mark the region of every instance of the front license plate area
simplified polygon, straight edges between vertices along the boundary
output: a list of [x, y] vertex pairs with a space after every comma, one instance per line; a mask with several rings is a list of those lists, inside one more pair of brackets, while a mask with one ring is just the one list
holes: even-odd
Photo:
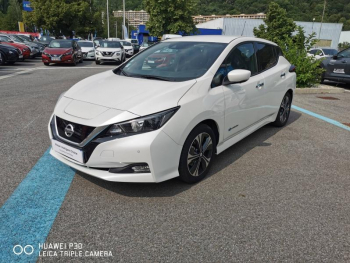
[[83, 151], [80, 150], [72, 147], [68, 145], [55, 140], [52, 140], [52, 146], [53, 150], [74, 160], [80, 163], [84, 163], [84, 160], [83, 155], [84, 157]]
[[333, 73], [334, 71], [334, 73], [343, 74], [345, 73], [344, 69], [334, 69]]
[[55, 61], [59, 61], [62, 60], [58, 57], [54, 57], [50, 60]]

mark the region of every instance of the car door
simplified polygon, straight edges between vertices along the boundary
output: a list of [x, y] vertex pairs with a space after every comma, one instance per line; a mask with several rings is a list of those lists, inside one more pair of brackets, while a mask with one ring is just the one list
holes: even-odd
[[346, 49], [338, 53], [336, 57], [331, 58], [331, 59], [327, 66], [326, 71], [326, 75], [333, 78], [343, 79], [344, 78], [350, 78], [350, 49]]
[[264, 106], [261, 110], [263, 113], [264, 117], [268, 117], [272, 115], [277, 112], [280, 106], [281, 100], [286, 90], [287, 84], [285, 80], [286, 79], [286, 75], [289, 70], [290, 64], [288, 63], [284, 63], [278, 59], [282, 56], [282, 52], [278, 46], [273, 45], [266, 43], [256, 42], [256, 49], [258, 68], [258, 72], [264, 75], [265, 83], [264, 88], [264, 92], [262, 95], [261, 101]]
[[222, 87], [225, 99], [225, 124], [224, 139], [226, 140], [234, 136], [248, 127], [262, 119], [264, 114], [260, 111], [262, 106], [261, 101], [264, 91], [264, 78], [262, 74], [257, 74], [257, 67], [255, 51], [253, 42], [244, 42], [235, 46], [227, 57], [214, 78], [222, 76], [224, 79], [231, 70], [240, 69], [251, 70], [251, 75], [250, 79], [243, 83], [224, 85]]

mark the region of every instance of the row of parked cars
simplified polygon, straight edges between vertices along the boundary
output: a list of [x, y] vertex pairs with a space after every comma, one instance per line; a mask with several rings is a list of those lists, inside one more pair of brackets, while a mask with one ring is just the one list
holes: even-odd
[[109, 39], [96, 38], [94, 41], [80, 40], [54, 39], [49, 42], [47, 47], [42, 51], [42, 60], [44, 64], [48, 66], [52, 63], [57, 63], [77, 65], [77, 63], [81, 63], [86, 59], [95, 60], [96, 64], [100, 64], [106, 62], [113, 62], [120, 63], [124, 62], [126, 58], [130, 57], [149, 46], [147, 43], [140, 46], [137, 40], [133, 39], [122, 40], [113, 38]]
[[33, 41], [33, 39], [26, 35], [14, 34], [0, 34], [0, 64], [13, 64], [17, 61], [22, 61], [26, 59], [33, 58], [40, 56], [47, 45], [45, 42], [37, 42]]

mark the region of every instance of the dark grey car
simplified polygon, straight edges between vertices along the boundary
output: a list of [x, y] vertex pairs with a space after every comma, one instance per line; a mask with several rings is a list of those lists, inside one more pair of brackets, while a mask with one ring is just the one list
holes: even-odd
[[350, 83], [350, 48], [349, 48], [340, 52], [332, 57], [324, 59], [321, 63], [321, 67], [326, 70], [325, 71], [322, 76], [322, 82], [325, 80], [331, 80], [341, 82]]

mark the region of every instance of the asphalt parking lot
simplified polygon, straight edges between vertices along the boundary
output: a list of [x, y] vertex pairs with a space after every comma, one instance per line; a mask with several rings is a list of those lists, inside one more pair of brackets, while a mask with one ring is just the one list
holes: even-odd
[[[47, 154], [50, 143], [46, 126], [59, 95], [84, 78], [114, 68], [115, 65], [96, 65], [90, 60], [76, 66], [54, 66], [46, 67], [38, 59], [9, 66], [0, 66], [0, 110], [1, 116], [0, 169], [0, 249], [5, 263], [18, 259], [45, 262], [158, 262], [350, 262], [350, 161], [350, 130], [346, 129], [350, 123], [350, 92], [339, 94], [295, 94], [294, 107], [288, 125], [282, 129], [268, 125], [257, 131], [217, 157], [207, 178], [198, 184], [188, 185], [176, 179], [158, 184], [109, 183], [74, 171], [60, 164]], [[110, 251], [114, 256], [81, 258], [75, 255], [39, 256], [37, 251], [31, 255], [14, 256], [12, 249], [15, 244], [27, 244], [39, 240], [48, 243], [81, 243], [84, 251]], [[52, 174], [58, 175], [53, 181]], [[350, 91], [349, 86], [341, 85]]]

